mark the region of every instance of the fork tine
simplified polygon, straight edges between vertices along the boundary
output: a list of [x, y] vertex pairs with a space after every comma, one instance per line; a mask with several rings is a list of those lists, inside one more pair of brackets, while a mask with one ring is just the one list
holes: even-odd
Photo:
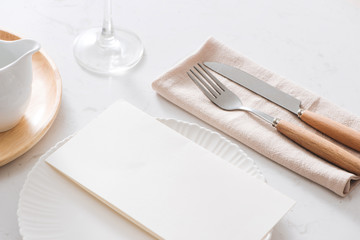
[[[195, 65], [194, 68], [203, 78], [207, 83], [211, 85], [211, 86], [217, 93], [221, 94], [223, 91], [224, 90], [220, 87], [212, 80], [202, 71], [200, 71]], [[198, 65], [201, 67], [199, 64]]]
[[200, 82], [204, 88], [205, 87], [208, 91], [209, 92], [213, 95], [213, 97], [217, 98], [219, 95], [219, 93], [210, 86], [209, 83], [200, 76], [195, 72], [191, 69], [190, 70], [190, 71], [196, 78], [199, 84]]
[[190, 78], [197, 86], [206, 96], [209, 100], [213, 101], [216, 97], [205, 88], [200, 81], [196, 76], [192, 70], [190, 70], [193, 74], [196, 77], [193, 77], [188, 71], [187, 73]]
[[198, 63], [198, 64], [202, 69], [216, 84], [224, 91], [229, 90], [226, 86], [222, 83], [212, 74], [211, 73], [211, 72], [207, 70], [205, 66], [202, 64]]

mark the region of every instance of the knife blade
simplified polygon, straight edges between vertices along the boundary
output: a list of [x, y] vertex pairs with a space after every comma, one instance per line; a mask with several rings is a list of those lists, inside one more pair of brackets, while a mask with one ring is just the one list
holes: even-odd
[[252, 75], [232, 66], [217, 62], [204, 62], [204, 65], [228, 79], [242, 86], [267, 99], [282, 107], [295, 114], [303, 121], [314, 128], [339, 142], [355, 150], [360, 151], [360, 132], [357, 131], [351, 128], [319, 114], [301, 108], [301, 101], [298, 99], [280, 90], [257, 78]]

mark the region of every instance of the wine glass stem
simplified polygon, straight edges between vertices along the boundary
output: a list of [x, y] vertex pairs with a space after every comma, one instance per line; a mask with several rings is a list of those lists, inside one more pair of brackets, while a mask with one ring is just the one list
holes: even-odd
[[101, 46], [102, 45], [105, 46], [111, 44], [112, 40], [114, 40], [114, 36], [112, 18], [112, 0], [105, 0], [104, 12], [104, 16], [102, 29], [99, 41]]

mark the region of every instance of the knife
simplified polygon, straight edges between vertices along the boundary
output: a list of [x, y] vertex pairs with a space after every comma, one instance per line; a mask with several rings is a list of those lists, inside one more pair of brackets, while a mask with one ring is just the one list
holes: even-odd
[[244, 87], [269, 100], [295, 114], [303, 121], [314, 128], [341, 143], [355, 150], [360, 151], [360, 132], [319, 114], [301, 108], [301, 101], [298, 99], [284, 92], [249, 74], [237, 68], [224, 64], [216, 62], [204, 62], [204, 65], [223, 76], [236, 83]]

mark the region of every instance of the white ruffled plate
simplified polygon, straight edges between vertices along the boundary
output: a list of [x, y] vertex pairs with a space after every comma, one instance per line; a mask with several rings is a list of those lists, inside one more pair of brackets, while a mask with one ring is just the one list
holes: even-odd
[[[76, 185], [45, 163], [44, 160], [53, 152], [72, 137], [70, 137], [58, 143], [39, 159], [38, 163], [33, 168], [30, 172], [24, 185], [20, 195], [18, 211], [18, 220], [21, 234], [25, 240], [42, 240], [40, 239], [64, 240], [87, 239], [85, 240], [100, 239], [113, 240], [126, 239], [153, 239], [152, 237], [103, 204]], [[181, 134], [252, 176], [264, 182], [265, 179], [253, 160], [246, 155], [239, 147], [217, 133], [204, 128], [196, 124], [170, 119], [157, 119]], [[268, 240], [272, 237], [270, 233], [265, 239]]]

